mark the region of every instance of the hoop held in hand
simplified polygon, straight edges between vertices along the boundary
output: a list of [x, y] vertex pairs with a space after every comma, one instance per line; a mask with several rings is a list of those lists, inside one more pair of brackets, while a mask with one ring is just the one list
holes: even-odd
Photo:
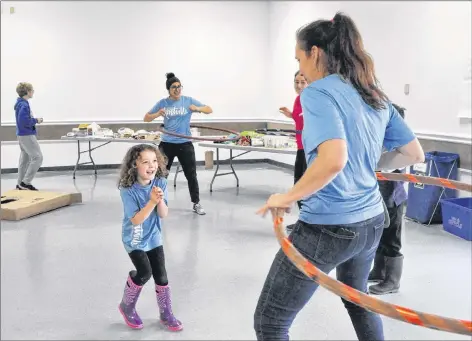
[[[289, 239], [285, 231], [283, 224], [283, 216], [285, 209], [274, 209], [275, 215], [273, 222], [276, 236], [283, 251], [289, 259], [300, 271], [326, 289], [348, 301], [353, 303], [370, 311], [407, 323], [427, 328], [465, 335], [472, 335], [472, 321], [449, 318], [417, 311], [404, 307], [385, 302], [357, 290], [329, 276], [320, 270], [302, 255], [294, 246]], [[459, 189], [472, 192], [472, 185], [456, 181], [440, 178], [397, 173], [385, 173], [377, 172], [377, 177], [380, 181], [389, 180], [393, 181], [420, 182], [426, 184], [455, 189]]]

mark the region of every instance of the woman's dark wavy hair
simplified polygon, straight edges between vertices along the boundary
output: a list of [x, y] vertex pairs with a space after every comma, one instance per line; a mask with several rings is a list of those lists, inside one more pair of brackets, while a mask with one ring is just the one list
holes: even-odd
[[156, 178], [165, 177], [169, 174], [166, 167], [167, 163], [167, 158], [160, 152], [158, 148], [153, 145], [147, 144], [139, 144], [130, 148], [127, 152], [123, 160], [121, 167], [120, 176], [118, 184], [118, 188], [128, 188], [138, 181], [138, 177], [136, 163], [142, 151], [150, 151], [155, 152], [158, 164], [158, 169], [156, 173]]
[[389, 99], [381, 89], [378, 81], [375, 75], [373, 59], [364, 49], [362, 38], [353, 20], [348, 16], [338, 11], [332, 20], [319, 20], [311, 23], [297, 30], [296, 37], [299, 47], [309, 55], [313, 46], [320, 48], [323, 52], [320, 59], [329, 74], [337, 74], [353, 85], [368, 105], [377, 110], [386, 107], [385, 103]]

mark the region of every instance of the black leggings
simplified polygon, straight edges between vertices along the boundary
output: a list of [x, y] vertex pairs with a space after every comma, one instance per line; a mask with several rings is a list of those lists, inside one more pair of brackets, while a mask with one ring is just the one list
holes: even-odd
[[159, 146], [162, 153], [166, 156], [168, 160], [167, 169], [170, 171], [174, 158], [177, 157], [186, 178], [188, 182], [188, 186], [192, 203], [197, 204], [200, 202], [199, 195], [199, 187], [197, 178], [196, 165], [196, 160], [194, 147], [192, 142], [187, 142], [178, 144], [174, 143], [161, 142]]
[[[303, 149], [298, 149], [297, 151], [294, 169], [294, 184], [298, 182], [298, 181], [303, 175], [307, 168], [307, 162], [306, 164], [305, 154]], [[299, 209], [301, 209], [301, 201], [297, 202]]]
[[[388, 212], [390, 223], [383, 231], [382, 236], [377, 251], [377, 253], [387, 257], [398, 257], [402, 256], [401, 249], [402, 245], [401, 240], [403, 216], [405, 208], [405, 203], [398, 205], [396, 204], [394, 195], [395, 187], [395, 183], [391, 181], [378, 181], [379, 190], [386, 205]], [[400, 171], [394, 171], [397, 173]]]
[[167, 275], [165, 267], [165, 260], [163, 246], [158, 247], [146, 252], [139, 250], [135, 250], [128, 254], [137, 270], [135, 271], [131, 271], [130, 275], [134, 283], [139, 286], [143, 285], [153, 276], [154, 280], [157, 285], [166, 286], [168, 283]]

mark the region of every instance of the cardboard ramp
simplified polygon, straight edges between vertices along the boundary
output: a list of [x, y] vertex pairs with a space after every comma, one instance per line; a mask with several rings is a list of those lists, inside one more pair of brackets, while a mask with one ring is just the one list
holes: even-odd
[[42, 191], [16, 190], [12, 190], [6, 192], [1, 195], [1, 220], [17, 221], [59, 208], [82, 202], [82, 197], [81, 193], [62, 193]]

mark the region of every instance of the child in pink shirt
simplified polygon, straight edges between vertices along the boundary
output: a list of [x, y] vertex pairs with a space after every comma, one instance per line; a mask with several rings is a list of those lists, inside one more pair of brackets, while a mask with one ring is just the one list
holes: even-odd
[[[301, 136], [303, 128], [303, 117], [302, 108], [300, 100], [300, 95], [303, 90], [307, 85], [307, 83], [303, 75], [298, 71], [296, 71], [294, 79], [294, 87], [297, 94], [292, 111], [285, 107], [280, 108], [279, 111], [287, 117], [293, 119], [295, 123], [296, 134], [297, 150], [296, 158], [294, 168], [294, 184], [302, 177], [307, 167], [305, 155], [302, 143], [302, 138]], [[301, 201], [297, 202], [299, 209], [301, 209]]]

